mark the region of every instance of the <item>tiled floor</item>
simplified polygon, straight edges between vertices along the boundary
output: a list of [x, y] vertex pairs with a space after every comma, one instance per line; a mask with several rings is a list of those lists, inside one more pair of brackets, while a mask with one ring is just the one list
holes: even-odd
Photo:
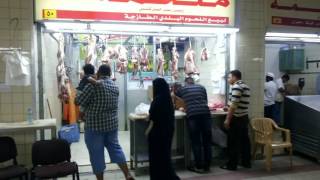
[[[183, 179], [188, 180], [212, 180], [210, 179], [219, 180], [282, 180], [320, 180], [320, 164], [312, 160], [302, 157], [296, 155], [293, 159], [293, 167], [291, 170], [289, 167], [289, 160], [287, 156], [279, 156], [273, 158], [273, 167], [271, 172], [266, 172], [264, 168], [264, 160], [254, 161], [252, 169], [247, 169], [239, 168], [238, 171], [226, 171], [219, 168], [215, 166], [211, 168], [211, 173], [209, 174], [201, 175], [187, 171], [183, 170], [177, 172], [179, 176]], [[122, 173], [118, 170], [109, 170], [105, 172], [105, 180], [124, 180]], [[81, 173], [80, 180], [94, 180], [95, 178], [91, 172], [89, 167], [87, 173]], [[148, 180], [149, 178], [147, 175], [143, 176], [136, 177], [137, 180]], [[61, 178], [64, 180], [71, 179], [71, 177]]]
[[[80, 141], [77, 143], [72, 143], [71, 146], [72, 161], [76, 161], [80, 166], [83, 165], [90, 165], [89, 154], [86, 146], [84, 140], [84, 135], [82, 132], [80, 135]], [[119, 141], [122, 148], [125, 154], [125, 156], [129, 161], [130, 151], [130, 140], [129, 131], [119, 131], [118, 133], [119, 137]], [[106, 150], [105, 151], [105, 162], [108, 163], [110, 162], [110, 159]]]
[[[226, 171], [221, 169], [215, 166], [210, 169], [212, 170], [210, 174], [201, 175], [187, 171], [183, 170], [177, 172], [180, 178], [187, 180], [223, 180], [221, 179], [230, 180], [301, 180], [316, 180], [320, 179], [320, 164], [314, 161], [304, 157], [296, 156], [293, 159], [293, 167], [291, 170], [289, 167], [289, 158], [286, 156], [278, 156], [273, 158], [273, 167], [272, 172], [266, 172], [264, 168], [264, 160], [254, 161], [252, 169], [240, 169], [234, 172]], [[92, 172], [90, 165], [89, 157], [86, 146], [85, 146], [83, 134], [81, 134], [81, 139], [79, 143], [75, 143], [71, 145], [72, 156], [72, 160], [76, 161], [80, 166], [80, 180], [94, 180], [95, 178]], [[110, 180], [125, 180], [121, 172], [120, 172], [115, 164], [107, 164], [107, 169], [108, 169], [105, 173], [105, 179]], [[130, 148], [130, 143], [129, 132], [119, 131], [119, 140], [122, 147], [127, 158], [129, 158]], [[137, 180], [148, 180], [149, 176], [145, 175], [136, 177]], [[106, 162], [109, 163], [110, 161], [109, 157], [105, 151], [106, 155]], [[67, 178], [62, 178], [62, 180], [73, 179], [70, 177], [65, 177]]]

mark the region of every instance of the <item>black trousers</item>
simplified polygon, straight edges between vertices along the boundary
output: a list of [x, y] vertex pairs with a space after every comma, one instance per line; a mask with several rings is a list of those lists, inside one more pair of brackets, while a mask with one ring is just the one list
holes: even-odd
[[227, 164], [228, 167], [233, 168], [237, 168], [237, 165], [239, 161], [239, 158], [241, 155], [242, 165], [251, 165], [251, 147], [248, 132], [248, 128], [249, 120], [248, 116], [236, 117], [234, 116], [231, 121], [230, 128], [228, 131], [228, 152], [229, 160]]
[[176, 174], [172, 165], [171, 156], [171, 149], [172, 141], [174, 130], [174, 128], [168, 128], [156, 127], [156, 124], [152, 129], [148, 136], [149, 160], [150, 166], [149, 170], [150, 174], [150, 180], [178, 180], [180, 179]]
[[205, 168], [209, 168], [211, 163], [212, 153], [211, 149], [212, 137], [212, 123], [210, 114], [202, 114], [200, 115], [190, 116], [187, 121], [188, 121], [188, 127], [189, 133], [191, 140], [191, 144], [193, 153], [195, 160], [195, 166], [200, 169]]
[[269, 106], [265, 106], [264, 109], [264, 115], [266, 118], [270, 118], [274, 120], [275, 120], [276, 108], [275, 104]]

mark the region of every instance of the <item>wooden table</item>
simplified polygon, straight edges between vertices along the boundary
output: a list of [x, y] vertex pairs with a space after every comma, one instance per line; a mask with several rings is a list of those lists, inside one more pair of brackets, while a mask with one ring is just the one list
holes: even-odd
[[6, 133], [10, 133], [29, 132], [36, 132], [34, 133], [35, 137], [35, 140], [37, 140], [37, 131], [40, 131], [40, 140], [44, 140], [45, 138], [45, 131], [46, 129], [50, 129], [51, 131], [51, 138], [56, 138], [56, 130], [57, 126], [56, 119], [41, 119], [39, 120], [33, 120], [33, 121], [32, 125], [25, 121], [21, 122], [5, 123], [0, 123], [0, 133], [1, 135], [5, 135]]

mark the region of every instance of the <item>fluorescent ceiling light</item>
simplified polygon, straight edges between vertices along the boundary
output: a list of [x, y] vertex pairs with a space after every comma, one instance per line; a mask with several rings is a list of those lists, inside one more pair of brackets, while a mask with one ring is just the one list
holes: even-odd
[[191, 33], [208, 34], [227, 33], [235, 33], [239, 31], [239, 29], [237, 28], [228, 28], [210, 27], [194, 27], [186, 26], [188, 27], [178, 26], [172, 26], [170, 27], [169, 28], [169, 32], [180, 33]]
[[136, 36], [134, 35], [143, 36], [156, 36], [173, 37], [216, 37], [216, 34], [200, 34], [182, 33], [167, 33], [157, 32], [159, 33], [143, 32], [138, 33], [136, 32], [126, 32], [104, 31], [96, 31], [92, 32], [88, 32], [88, 33], [97, 34], [109, 34], [126, 35], [131, 35]]
[[265, 40], [272, 41], [296, 41], [294, 40], [299, 41], [299, 39], [297, 38], [283, 37], [265, 37]]
[[182, 36], [215, 36], [216, 34], [227, 33], [235, 33], [240, 30], [237, 28], [229, 28], [211, 27], [201, 26], [203, 27], [195, 26], [181, 26], [171, 25], [173, 26], [165, 25], [131, 24], [122, 24], [100, 23], [87, 23], [65, 22], [44, 22], [45, 25], [48, 31], [62, 32], [85, 33], [101, 33], [108, 34], [106, 33], [113, 34], [133, 34], [137, 35], [141, 34], [151, 34], [155, 35], [160, 34], [165, 34], [170, 36], [174, 36], [171, 34]]
[[318, 38], [301, 38], [301, 40], [305, 42], [309, 42], [320, 43], [320, 39]]
[[289, 42], [303, 42], [316, 43], [320, 43], [320, 38], [303, 38], [287, 37], [265, 37], [265, 40], [268, 41], [274, 41]]
[[56, 31], [63, 30], [86, 30], [88, 27], [89, 26], [85, 23], [79, 23], [71, 22], [73, 23], [67, 22], [45, 22], [44, 24], [47, 29], [50, 30]]
[[293, 33], [281, 33], [271, 32], [267, 32], [266, 35], [266, 37], [285, 37], [300, 38], [318, 38], [318, 35], [316, 34], [309, 34]]
[[91, 25], [90, 23], [90, 28], [95, 31], [111, 31], [120, 32], [118, 31], [127, 32], [148, 32], [169, 33], [184, 33], [207, 34], [228, 33], [234, 33], [239, 31], [239, 29], [235, 28], [227, 28], [207, 27], [202, 27], [178, 26], [158, 25], [149, 25], [119, 24], [108, 24], [100, 23], [102, 24], [93, 23]]

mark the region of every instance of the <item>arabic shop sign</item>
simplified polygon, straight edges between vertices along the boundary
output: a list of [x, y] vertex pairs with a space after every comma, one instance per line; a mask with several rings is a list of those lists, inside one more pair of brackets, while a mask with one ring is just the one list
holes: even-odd
[[269, 0], [269, 23], [273, 26], [287, 26], [307, 28], [320, 28], [320, 5], [319, 0]]
[[226, 26], [230, 27], [234, 26], [235, 14], [235, 6], [236, 0], [35, 0], [36, 10], [36, 21], [49, 20], [75, 20], [102, 21], [125, 22], [161, 23], [162, 24], [204, 24], [218, 26]]

